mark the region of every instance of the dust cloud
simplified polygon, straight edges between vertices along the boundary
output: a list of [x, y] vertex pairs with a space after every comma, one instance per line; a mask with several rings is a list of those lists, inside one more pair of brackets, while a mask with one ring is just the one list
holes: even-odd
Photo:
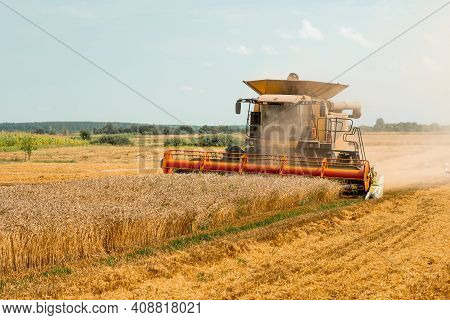
[[[385, 176], [385, 190], [413, 187], [411, 188], [443, 183], [450, 183], [450, 174], [445, 173], [446, 163], [450, 163], [450, 133], [367, 133], [362, 135], [365, 143], [366, 156], [371, 165], [375, 166], [377, 171]], [[299, 127], [292, 122], [296, 118], [288, 113], [278, 119], [265, 128], [261, 136], [271, 142], [263, 145], [262, 154], [285, 154], [291, 156], [295, 155], [295, 143], [305, 132], [294, 131]], [[303, 151], [296, 149], [299, 153]]]
[[385, 176], [385, 190], [409, 187], [417, 187], [435, 184], [450, 182], [450, 175], [445, 172], [446, 163], [450, 161], [450, 134], [415, 133], [413, 134], [394, 134], [379, 133], [375, 134], [364, 134], [363, 138], [365, 142], [367, 159], [370, 161], [371, 165], [375, 165], [376, 169]]

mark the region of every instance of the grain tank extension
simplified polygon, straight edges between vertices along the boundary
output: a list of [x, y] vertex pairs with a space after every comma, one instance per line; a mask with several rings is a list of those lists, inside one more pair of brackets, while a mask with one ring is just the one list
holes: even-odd
[[329, 100], [347, 87], [341, 84], [299, 80], [298, 75], [291, 73], [287, 80], [264, 80], [244, 81], [244, 83], [257, 93], [259, 97], [236, 100], [235, 112], [240, 115], [243, 105], [247, 107], [246, 137], [244, 146], [231, 146], [222, 152], [179, 150], [166, 150], [161, 165], [164, 173], [185, 172], [212, 172], [248, 174], [248, 173], [309, 176], [339, 180], [344, 186], [345, 194], [363, 195], [367, 198], [378, 198], [382, 196], [383, 188], [383, 177], [379, 176], [366, 158], [360, 129], [354, 126], [354, 120], [361, 117], [361, 104], [354, 102], [336, 102]]

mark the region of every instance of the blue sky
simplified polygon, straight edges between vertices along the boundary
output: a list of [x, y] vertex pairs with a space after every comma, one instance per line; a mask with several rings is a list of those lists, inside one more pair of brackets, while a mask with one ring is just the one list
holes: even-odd
[[[305, 80], [328, 81], [352, 64], [445, 2], [441, 1], [205, 1], [147, 1], [99, 0], [95, 1], [53, 0], [2, 0], [10, 5], [151, 99], [188, 124], [244, 124], [245, 116], [234, 115], [234, 103], [237, 98], [256, 96], [241, 81], [262, 78], [284, 78], [291, 72], [296, 72]], [[44, 34], [0, 5], [0, 122], [51, 121], [116, 121], [176, 124], [174, 120], [114, 81]], [[390, 122], [408, 121], [450, 123], [449, 93], [450, 85], [450, 5], [336, 81], [351, 86], [333, 100], [362, 101], [363, 116], [359, 124], [372, 124], [379, 116]]]

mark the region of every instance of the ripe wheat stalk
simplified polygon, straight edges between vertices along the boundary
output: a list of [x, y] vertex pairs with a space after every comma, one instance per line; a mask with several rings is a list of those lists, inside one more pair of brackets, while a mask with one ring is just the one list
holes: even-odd
[[226, 176], [214, 175], [185, 174], [181, 175], [153, 175], [133, 177], [119, 177], [94, 180], [65, 182], [39, 185], [22, 185], [0, 188], [0, 274], [64, 263], [68, 261], [127, 251], [149, 245], [155, 242], [172, 238], [233, 223], [245, 216], [273, 210], [295, 207], [301, 201], [329, 201], [338, 197], [340, 189], [338, 184], [327, 180], [290, 177], [235, 175]]

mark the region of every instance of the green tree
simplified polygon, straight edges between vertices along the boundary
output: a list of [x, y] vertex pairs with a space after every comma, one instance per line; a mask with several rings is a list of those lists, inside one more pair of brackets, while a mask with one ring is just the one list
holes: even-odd
[[198, 132], [201, 134], [205, 134], [210, 132], [210, 128], [206, 125], [203, 125], [203, 126], [199, 128]]
[[118, 133], [118, 129], [111, 123], [107, 123], [101, 130], [102, 130], [102, 133], [107, 134], [116, 134]]
[[163, 135], [169, 135], [171, 132], [170, 128], [168, 127], [163, 127], [162, 131]]
[[24, 135], [19, 138], [19, 144], [20, 150], [24, 151], [25, 155], [25, 160], [30, 160], [32, 152], [37, 149], [36, 145], [37, 143], [36, 139], [31, 135]]
[[154, 125], [140, 125], [138, 129], [139, 133], [142, 134], [158, 135], [158, 130], [156, 126]]
[[83, 140], [91, 140], [91, 135], [89, 131], [85, 130], [81, 130], [80, 133], [80, 138]]
[[100, 137], [99, 137], [92, 141], [93, 144], [106, 144], [122, 146], [127, 145], [131, 145], [133, 144], [129, 138], [128, 137], [113, 135], [104, 135]]
[[374, 128], [377, 131], [382, 131], [385, 127], [385, 123], [383, 118], [378, 118], [376, 121]]
[[182, 125], [178, 127], [178, 128], [181, 134], [182, 133], [192, 134], [196, 131], [190, 126], [186, 125]]

